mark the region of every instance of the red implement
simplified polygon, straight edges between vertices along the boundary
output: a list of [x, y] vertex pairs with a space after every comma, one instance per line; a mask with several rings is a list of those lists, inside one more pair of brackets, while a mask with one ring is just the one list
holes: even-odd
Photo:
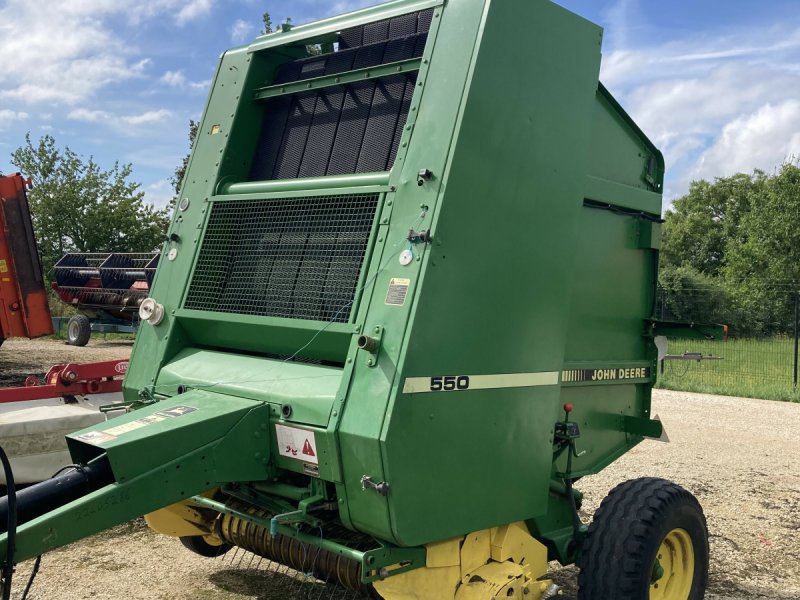
[[0, 340], [11, 337], [24, 337], [33, 338], [53, 334], [53, 329], [46, 292], [25, 191], [26, 181], [18, 174], [0, 177]]
[[0, 403], [37, 400], [67, 396], [81, 396], [104, 393], [113, 393], [122, 391], [123, 377], [127, 369], [128, 359], [92, 363], [55, 365], [48, 372], [45, 378], [45, 383], [40, 385], [36, 377], [30, 377], [25, 381], [25, 386], [13, 388], [0, 388]]

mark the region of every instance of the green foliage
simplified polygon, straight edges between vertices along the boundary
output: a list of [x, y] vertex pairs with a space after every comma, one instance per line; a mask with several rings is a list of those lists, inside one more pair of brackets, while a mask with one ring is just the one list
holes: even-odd
[[718, 178], [712, 184], [704, 180], [693, 182], [687, 195], [675, 201], [671, 209], [666, 212], [662, 252], [662, 262], [675, 266], [690, 266], [699, 272], [712, 276], [718, 276], [725, 265], [727, 247], [731, 241], [740, 242], [747, 232], [742, 230], [741, 223], [743, 217], [748, 214], [752, 205], [763, 192], [766, 177], [763, 172], [757, 171], [752, 175], [738, 174], [730, 177]]
[[273, 31], [273, 27], [270, 12], [264, 12], [262, 16], [263, 28], [261, 33], [262, 35], [270, 33]]
[[175, 194], [173, 198], [170, 202], [170, 207], [174, 208], [183, 183], [183, 180], [186, 173], [191, 155], [191, 151], [197, 136], [199, 122], [190, 119], [188, 135], [189, 143], [189, 152], [182, 160], [181, 164], [175, 169], [174, 174], [170, 181], [171, 181]]
[[90, 252], [120, 252], [151, 251], [157, 249], [163, 239], [168, 223], [168, 210], [159, 210], [145, 202], [139, 183], [128, 181], [132, 171], [131, 165], [115, 163], [110, 170], [102, 170], [91, 156], [86, 160], [67, 147], [60, 149], [51, 135], [45, 135], [35, 145], [27, 134], [25, 145], [12, 152], [11, 161], [23, 174], [32, 178], [33, 188], [28, 195], [32, 218], [45, 272], [49, 274], [53, 265], [63, 254], [71, 251]]
[[682, 266], [662, 265], [659, 275], [659, 281], [663, 294], [663, 301], [660, 308], [662, 317], [677, 321], [703, 323], [723, 323], [730, 314], [730, 297], [719, 280], [699, 272], [692, 266], [687, 264]]
[[786, 162], [772, 176], [757, 170], [751, 175], [743, 174], [692, 183], [689, 193], [676, 201], [665, 216], [660, 283], [664, 289], [664, 304], [677, 314], [703, 315], [694, 321], [714, 317], [713, 321], [728, 324], [733, 335], [771, 335], [790, 331], [793, 327], [795, 295], [800, 289], [800, 166]]

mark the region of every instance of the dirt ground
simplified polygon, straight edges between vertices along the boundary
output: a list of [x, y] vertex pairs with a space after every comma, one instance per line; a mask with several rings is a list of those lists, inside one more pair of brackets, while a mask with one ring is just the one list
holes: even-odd
[[[659, 476], [678, 482], [697, 495], [706, 512], [711, 536], [711, 566], [707, 600], [798, 600], [800, 590], [800, 404], [662, 391], [654, 392], [654, 413], [659, 414], [672, 442], [665, 444], [648, 440], [600, 474], [581, 481], [578, 487], [585, 493], [584, 516], [587, 520], [609, 489], [623, 480], [643, 476]], [[30, 600], [70, 599], [182, 600], [213, 597], [223, 600], [293, 600], [297, 598], [330, 599], [330, 593], [309, 583], [301, 583], [249, 554], [232, 552], [218, 559], [203, 559], [184, 549], [177, 540], [153, 534], [138, 520], [44, 556], [40, 572], [29, 596]], [[34, 349], [37, 361], [94, 360], [124, 357], [131, 343], [94, 341], [89, 348], [77, 349], [51, 342], [18, 342]], [[553, 565], [554, 575], [567, 592], [574, 592], [576, 570]], [[28, 562], [19, 566], [14, 597], [19, 599], [32, 564]], [[0, 350], [0, 370], [15, 363], [10, 349], [18, 350], [12, 340]]]
[[28, 375], [43, 376], [52, 365], [67, 363], [83, 363], [127, 358], [130, 354], [133, 344], [132, 339], [127, 339], [117, 336], [105, 339], [96, 333], [85, 347], [70, 346], [63, 341], [50, 338], [31, 340], [16, 338], [5, 340], [0, 348], [0, 386], [5, 387], [22, 385]]

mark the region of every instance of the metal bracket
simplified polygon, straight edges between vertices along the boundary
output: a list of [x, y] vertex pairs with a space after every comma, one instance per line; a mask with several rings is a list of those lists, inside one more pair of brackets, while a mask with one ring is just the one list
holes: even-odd
[[367, 366], [372, 367], [376, 366], [382, 338], [383, 330], [383, 326], [374, 326], [369, 335], [360, 335], [357, 341], [358, 348], [369, 353], [371, 355], [366, 362]]
[[385, 579], [391, 576], [397, 575], [425, 566], [426, 558], [426, 551], [425, 547], [405, 548], [384, 545], [380, 548], [364, 552], [362, 559], [361, 582], [368, 583]]
[[390, 487], [389, 482], [374, 482], [370, 476], [364, 475], [361, 480], [362, 491], [372, 490], [376, 492], [380, 495], [384, 497], [388, 495]]

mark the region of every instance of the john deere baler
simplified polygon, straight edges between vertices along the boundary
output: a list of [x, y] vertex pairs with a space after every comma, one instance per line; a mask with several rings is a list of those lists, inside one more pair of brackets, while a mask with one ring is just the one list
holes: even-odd
[[[312, 576], [384, 599], [489, 599], [522, 595], [535, 599], [553, 596], [558, 588], [545, 578], [548, 559], [581, 564], [581, 599], [703, 598], [708, 558], [706, 523], [696, 499], [675, 484], [651, 478], [623, 483], [607, 497], [590, 528], [580, 522], [575, 481], [602, 469], [647, 437], [660, 437], [662, 426], [649, 415], [659, 324], [653, 320], [664, 162], [660, 153], [598, 81], [602, 31], [548, 0], [394, 0], [380, 6], [272, 33], [222, 55], [151, 294], [140, 306], [143, 321], [124, 386], [130, 414], [68, 437], [76, 471], [17, 494], [20, 519], [14, 560], [22, 560], [145, 513], [150, 526], [206, 556], [238, 546]], [[9, 557], [0, 537], [0, 559]]]

